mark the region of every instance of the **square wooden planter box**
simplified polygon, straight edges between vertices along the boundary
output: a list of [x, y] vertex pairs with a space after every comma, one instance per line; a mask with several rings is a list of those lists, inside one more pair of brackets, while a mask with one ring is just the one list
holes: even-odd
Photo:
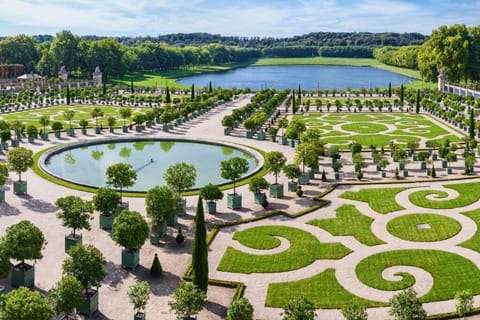
[[280, 136], [279, 143], [282, 145], [286, 145], [288, 144], [288, 140], [287, 137], [283, 136], [281, 138]]
[[122, 131], [123, 133], [127, 133], [128, 131], [128, 126], [122, 126]]
[[114, 213], [116, 214], [108, 215], [109, 216], [101, 214], [100, 213], [99, 222], [99, 227], [102, 229], [111, 230], [112, 228], [114, 219], [117, 217], [118, 213]]
[[95, 127], [95, 134], [100, 134], [101, 132], [101, 128], [99, 127]]
[[269, 187], [269, 193], [270, 197], [277, 198], [282, 198], [284, 195], [284, 188], [283, 184], [278, 184], [278, 183], [276, 184], [271, 184]]
[[81, 314], [85, 315], [89, 317], [97, 311], [98, 309], [99, 300], [98, 291], [94, 290], [89, 290], [89, 294], [85, 296], [85, 294], [83, 302], [77, 307], [77, 312]]
[[81, 134], [83, 135], [87, 135], [87, 129], [85, 128], [81, 128]]
[[41, 135], [41, 139], [44, 141], [50, 140], [49, 139], [48, 133], [43, 133]]
[[216, 212], [216, 202], [214, 201], [207, 201], [207, 213], [211, 214], [215, 214]]
[[136, 312], [134, 316], [134, 320], [145, 320], [146, 318], [146, 314], [143, 312]]
[[224, 128], [224, 135], [228, 136], [229, 134], [230, 136], [231, 130], [230, 128]]
[[167, 230], [167, 222], [165, 221], [160, 225], [154, 225], [152, 226], [149, 238], [150, 238], [150, 243], [154, 245], [158, 245], [160, 240], [162, 236], [166, 234]]
[[186, 201], [187, 200], [183, 199], [177, 203], [176, 212], [178, 216], [184, 216], [186, 213]]
[[76, 235], [75, 237], [71, 234], [65, 236], [65, 252], [68, 253], [72, 247], [78, 244], [81, 244], [82, 242], [82, 235]]
[[177, 213], [173, 213], [170, 217], [167, 218], [167, 225], [170, 226], [175, 226], [177, 223], [178, 219], [178, 215]]
[[169, 125], [168, 124], [164, 124], [162, 127], [162, 131], [167, 132], [169, 131]]
[[67, 129], [67, 135], [71, 137], [75, 136], [75, 132], [73, 128], [69, 129], [71, 128]]
[[310, 177], [309, 173], [302, 173], [298, 178], [299, 184], [304, 185], [310, 184], [309, 183]]
[[248, 131], [246, 132], [246, 136], [248, 139], [252, 139], [253, 135], [253, 132], [252, 131]]
[[258, 204], [262, 204], [266, 199], [266, 195], [263, 193], [254, 193], [254, 203]]
[[57, 131], [54, 133], [54, 134], [57, 139], [59, 139], [61, 136], [61, 132]]
[[27, 194], [27, 181], [14, 181], [13, 185], [14, 189], [13, 187], [14, 194], [22, 195]]
[[289, 181], [288, 184], [288, 191], [293, 192], [295, 192], [296, 191], [298, 186], [297, 182], [295, 182]]
[[123, 268], [134, 269], [138, 266], [140, 258], [140, 250], [137, 249], [135, 250], [130, 251], [126, 249], [122, 249], [121, 263]]
[[4, 202], [5, 200], [5, 191], [4, 189], [0, 189], [0, 202]]
[[227, 197], [227, 207], [231, 209], [238, 209], [242, 207], [242, 196], [238, 194], [228, 194]]
[[29, 287], [33, 287], [35, 282], [35, 269], [34, 265], [30, 265], [25, 263], [19, 263], [11, 268], [11, 281], [12, 287], [17, 288], [21, 286]]

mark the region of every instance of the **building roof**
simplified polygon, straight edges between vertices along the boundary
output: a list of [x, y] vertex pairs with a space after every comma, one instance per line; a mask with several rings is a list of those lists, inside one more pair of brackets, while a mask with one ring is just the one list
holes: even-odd
[[36, 79], [42, 79], [43, 77], [38, 74], [31, 72], [32, 73], [27, 73], [22, 75], [16, 78], [19, 80], [23, 80]]

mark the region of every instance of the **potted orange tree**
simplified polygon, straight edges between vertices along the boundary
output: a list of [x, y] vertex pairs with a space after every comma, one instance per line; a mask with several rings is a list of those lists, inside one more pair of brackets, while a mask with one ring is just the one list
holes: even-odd
[[149, 229], [148, 224], [139, 212], [126, 210], [124, 210], [115, 218], [112, 229], [112, 236], [115, 242], [116, 242], [125, 249], [122, 250], [122, 267], [126, 268], [135, 269], [139, 263], [140, 253], [140, 249], [145, 242], [149, 235]]
[[92, 219], [93, 207], [92, 203], [77, 196], [70, 195], [63, 197], [57, 199], [55, 203], [56, 206], [61, 209], [57, 214], [57, 217], [63, 221], [63, 226], [71, 228], [72, 232], [65, 236], [65, 252], [68, 252], [72, 246], [82, 242], [82, 235], [76, 233], [77, 230], [81, 230], [83, 229], [90, 230], [90, 220]]

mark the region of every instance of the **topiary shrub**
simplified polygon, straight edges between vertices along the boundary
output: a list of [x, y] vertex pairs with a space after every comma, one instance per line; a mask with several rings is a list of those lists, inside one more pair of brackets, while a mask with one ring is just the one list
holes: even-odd
[[155, 253], [154, 259], [152, 265], [150, 269], [150, 275], [153, 277], [157, 278], [162, 276], [163, 271], [157, 254]]
[[175, 238], [177, 244], [182, 244], [184, 242], [185, 238], [182, 232], [181, 227], [178, 228], [178, 233]]

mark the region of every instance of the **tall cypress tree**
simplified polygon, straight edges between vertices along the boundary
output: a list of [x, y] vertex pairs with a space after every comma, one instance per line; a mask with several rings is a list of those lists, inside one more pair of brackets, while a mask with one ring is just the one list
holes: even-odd
[[166, 90], [166, 98], [165, 102], [167, 103], [171, 103], [171, 99], [169, 89], [167, 85]]
[[388, 91], [388, 97], [391, 98], [392, 94], [392, 89], [391, 82], [389, 82]]
[[418, 114], [420, 110], [420, 89], [417, 89], [416, 104], [416, 113]]
[[295, 115], [295, 114], [297, 110], [297, 108], [295, 98], [295, 92], [296, 91], [292, 90], [292, 111], [294, 115]]
[[469, 133], [470, 139], [475, 139], [475, 121], [474, 114], [474, 110], [473, 107], [470, 111], [470, 118]]
[[403, 106], [404, 106], [404, 87], [402, 83], [400, 90], [400, 105]]
[[195, 91], [194, 84], [192, 84], [191, 89], [191, 100], [193, 101], [195, 98]]
[[301, 91], [301, 88], [299, 83], [298, 92], [298, 105], [301, 105], [301, 99], [302, 101], [301, 93], [302, 95]]
[[134, 91], [133, 79], [131, 79], [130, 87], [131, 91], [131, 95], [132, 93], [133, 95]]
[[197, 206], [196, 214], [194, 220], [194, 235], [192, 253], [192, 279], [194, 284], [202, 291], [206, 293], [208, 288], [208, 250], [206, 240], [206, 231], [205, 224], [204, 211], [202, 198], [203, 197], [199, 196]]
[[69, 85], [67, 83], [66, 97], [66, 101], [67, 105], [70, 105], [71, 102], [70, 89]]
[[213, 91], [212, 83], [213, 82], [209, 81], [209, 85], [208, 89], [211, 94]]

